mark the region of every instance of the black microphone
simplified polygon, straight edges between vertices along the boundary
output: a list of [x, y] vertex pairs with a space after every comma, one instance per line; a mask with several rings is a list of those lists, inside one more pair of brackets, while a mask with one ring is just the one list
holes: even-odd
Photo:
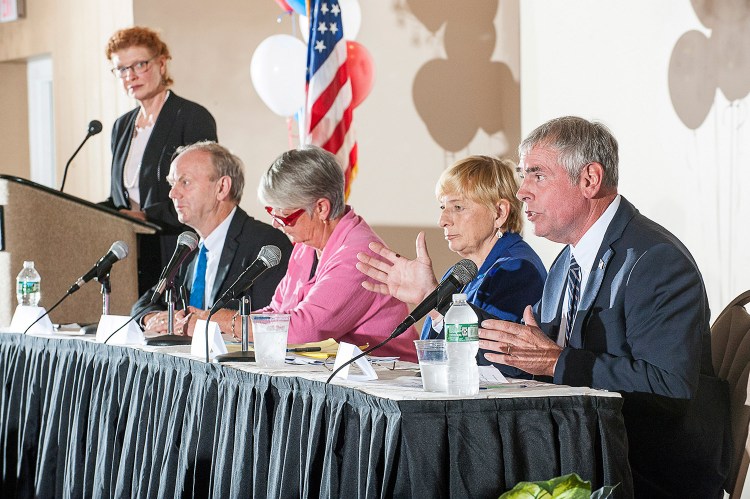
[[89, 271], [79, 278], [68, 290], [66, 294], [71, 294], [78, 290], [82, 286], [86, 283], [95, 278], [99, 279], [108, 273], [116, 262], [127, 257], [129, 249], [127, 244], [122, 241], [116, 241], [105, 255], [99, 259]]
[[223, 294], [211, 308], [210, 316], [229, 302], [247, 291], [258, 277], [266, 270], [279, 264], [282, 256], [281, 251], [277, 246], [271, 245], [265, 245], [261, 249], [255, 261], [246, 268]]
[[78, 153], [85, 143], [90, 137], [99, 133], [102, 131], [102, 123], [97, 120], [93, 120], [88, 124], [87, 134], [79, 146], [75, 151], [66, 164], [64, 169], [64, 173], [62, 183], [60, 188], [60, 192], [63, 192], [66, 180], [68, 169], [71, 163], [74, 158]]
[[446, 297], [450, 296], [471, 281], [477, 275], [478, 271], [476, 264], [472, 261], [468, 259], [463, 259], [457, 263], [449, 274], [411, 313], [402, 323], [397, 326], [391, 335], [380, 343], [364, 351], [345, 362], [330, 375], [326, 382], [329, 383], [342, 369], [366, 355], [381, 347], [404, 332], [412, 325], [426, 315], [431, 310], [444, 302]]
[[181, 265], [191, 253], [195, 250], [198, 245], [199, 239], [195, 233], [188, 231], [184, 231], [178, 238], [175, 250], [170, 260], [163, 270], [155, 290], [152, 295], [150, 302], [151, 305], [155, 304], [167, 289], [168, 287], [172, 285], [175, 277]]
[[442, 302], [456, 292], [461, 289], [477, 275], [478, 271], [476, 264], [472, 261], [468, 259], [463, 259], [456, 264], [448, 275], [421, 303], [417, 305], [407, 317], [399, 324], [389, 338], [394, 338], [404, 332], [411, 326], [435, 308]]

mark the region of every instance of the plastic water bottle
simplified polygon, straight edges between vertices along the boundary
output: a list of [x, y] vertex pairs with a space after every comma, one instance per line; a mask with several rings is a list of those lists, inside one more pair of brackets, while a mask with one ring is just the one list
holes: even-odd
[[35, 269], [33, 261], [24, 261], [24, 265], [22, 271], [17, 275], [16, 286], [17, 298], [19, 305], [30, 306], [38, 306], [41, 298], [40, 282], [41, 278], [39, 274]]
[[476, 356], [478, 352], [478, 317], [471, 307], [466, 303], [467, 294], [453, 294], [451, 306], [444, 318], [446, 345], [448, 360], [448, 393], [452, 395], [466, 396], [479, 394], [479, 377]]

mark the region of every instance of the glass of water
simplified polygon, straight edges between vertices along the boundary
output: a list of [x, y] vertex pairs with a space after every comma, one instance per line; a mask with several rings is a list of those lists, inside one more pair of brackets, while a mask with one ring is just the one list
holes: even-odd
[[420, 367], [420, 372], [424, 390], [431, 392], [447, 392], [447, 356], [445, 340], [414, 340]]
[[252, 314], [250, 317], [252, 322], [253, 340], [256, 362], [258, 366], [267, 368], [282, 367], [285, 362], [290, 314]]

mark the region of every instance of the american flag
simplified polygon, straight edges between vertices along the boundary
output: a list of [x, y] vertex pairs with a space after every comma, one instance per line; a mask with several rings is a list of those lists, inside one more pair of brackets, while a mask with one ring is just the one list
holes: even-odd
[[311, 0], [310, 33], [308, 47], [306, 84], [305, 132], [304, 143], [316, 145], [336, 155], [345, 172], [346, 186], [346, 196], [348, 197], [352, 181], [357, 171], [357, 146], [352, 125], [352, 117], [353, 113], [351, 84], [347, 67], [347, 48], [343, 33], [340, 7], [337, 0]]

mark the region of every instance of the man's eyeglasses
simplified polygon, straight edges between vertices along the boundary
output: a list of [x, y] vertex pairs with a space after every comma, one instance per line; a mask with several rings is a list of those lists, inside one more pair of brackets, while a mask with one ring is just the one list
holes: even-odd
[[298, 218], [305, 212], [304, 208], [299, 209], [290, 214], [286, 216], [277, 215], [273, 213], [273, 208], [269, 206], [265, 207], [265, 209], [275, 222], [276, 221], [281, 227], [292, 227], [295, 223]]
[[112, 74], [119, 78], [123, 78], [132, 70], [135, 74], [139, 75], [144, 73], [149, 70], [150, 63], [155, 57], [145, 61], [139, 61], [129, 66], [111, 68]]

